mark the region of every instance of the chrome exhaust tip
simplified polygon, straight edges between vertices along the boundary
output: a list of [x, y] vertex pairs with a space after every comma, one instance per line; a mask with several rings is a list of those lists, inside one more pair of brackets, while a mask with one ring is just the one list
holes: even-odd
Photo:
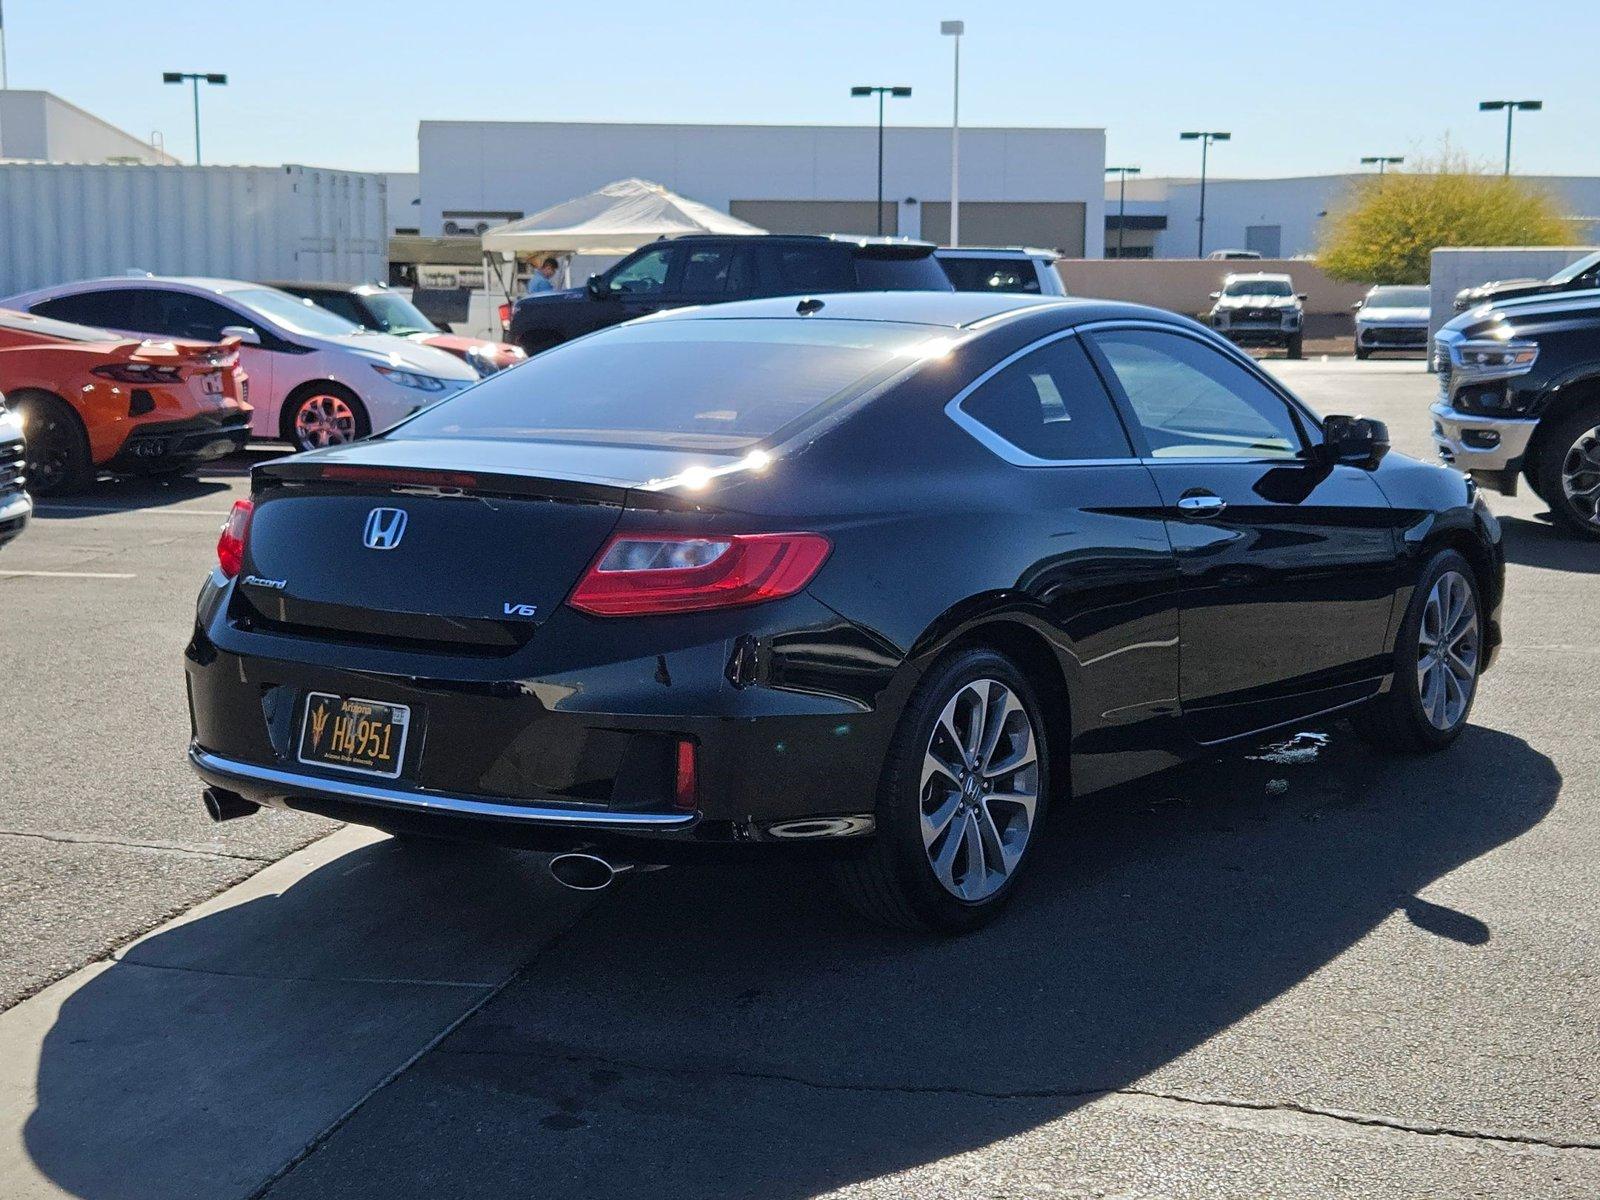
[[202, 799], [207, 813], [213, 822], [221, 822], [251, 815], [260, 810], [258, 805], [233, 792], [213, 787], [208, 787], [204, 790]]
[[548, 865], [549, 873], [556, 882], [572, 890], [585, 891], [600, 891], [609, 886], [618, 875], [630, 869], [632, 864], [615, 865], [597, 855], [574, 852], [560, 854], [551, 859]]

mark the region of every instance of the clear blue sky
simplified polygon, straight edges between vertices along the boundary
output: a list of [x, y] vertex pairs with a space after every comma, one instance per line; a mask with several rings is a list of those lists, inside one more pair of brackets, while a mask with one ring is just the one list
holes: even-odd
[[1176, 138], [1180, 128], [1231, 129], [1235, 140], [1213, 151], [1217, 175], [1307, 174], [1357, 169], [1361, 154], [1429, 152], [1445, 137], [1474, 157], [1499, 162], [1504, 129], [1500, 116], [1475, 111], [1482, 97], [1542, 98], [1547, 110], [1518, 117], [1515, 167], [1529, 173], [1600, 174], [1600, 100], [1592, 67], [1600, 38], [1600, 0], [1261, 0], [1215, 4], [1198, 0], [889, 3], [831, 0], [780, 3], [503, 0], [479, 5], [417, 0], [3, 0], [11, 87], [49, 89], [140, 136], [158, 128], [180, 158], [193, 155], [188, 90], [160, 84], [161, 70], [225, 71], [231, 83], [202, 96], [206, 161], [309, 164], [366, 169], [415, 169], [417, 122], [424, 118], [816, 123], [867, 122], [872, 106], [846, 94], [853, 83], [912, 84], [914, 97], [890, 103], [894, 122], [943, 125], [950, 114], [950, 42], [937, 34], [940, 18], [964, 17], [962, 122], [977, 125], [1104, 126], [1110, 162], [1140, 164], [1147, 173], [1195, 173], [1199, 152]]

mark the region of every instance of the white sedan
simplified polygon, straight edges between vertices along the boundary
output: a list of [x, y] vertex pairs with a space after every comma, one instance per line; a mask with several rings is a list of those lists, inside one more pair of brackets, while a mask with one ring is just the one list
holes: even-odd
[[411, 413], [477, 381], [477, 373], [460, 358], [406, 339], [368, 331], [309, 302], [259, 284], [232, 280], [141, 275], [81, 281], [28, 292], [0, 302], [1, 306], [125, 333], [216, 341], [238, 337], [242, 364], [247, 376], [254, 437], [288, 440], [301, 450], [348, 442], [389, 427]]

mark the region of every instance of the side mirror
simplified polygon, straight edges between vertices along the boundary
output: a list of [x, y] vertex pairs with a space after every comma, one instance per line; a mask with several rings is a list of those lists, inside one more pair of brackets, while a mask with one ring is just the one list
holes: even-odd
[[1376, 466], [1390, 449], [1390, 437], [1386, 424], [1371, 418], [1334, 415], [1325, 418], [1323, 424], [1324, 438], [1320, 448], [1322, 460], [1330, 465], [1341, 464], [1357, 466], [1370, 469]]
[[1297, 300], [1303, 303], [1308, 300], [1308, 294], [1303, 293], [1299, 293], [1295, 295]]
[[590, 297], [601, 298], [610, 294], [600, 274], [591, 274], [587, 280], [586, 289]]
[[234, 338], [242, 344], [257, 346], [261, 346], [261, 338], [258, 332], [251, 327], [242, 325], [231, 325], [222, 328], [220, 332], [222, 338]]
[[1220, 299], [1223, 294], [1219, 291], [1214, 291], [1209, 293], [1209, 298], [1214, 301]]
[[1357, 301], [1351, 305], [1352, 310], [1355, 311], [1359, 310], [1364, 307], [1364, 301]]

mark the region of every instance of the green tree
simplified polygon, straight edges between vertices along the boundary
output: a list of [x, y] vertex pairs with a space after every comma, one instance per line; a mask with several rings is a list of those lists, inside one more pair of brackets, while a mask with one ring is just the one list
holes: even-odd
[[1562, 217], [1556, 200], [1544, 190], [1502, 175], [1488, 173], [1448, 150], [1418, 171], [1372, 176], [1351, 188], [1329, 217], [1316, 260], [1334, 279], [1381, 284], [1422, 284], [1430, 278], [1430, 251], [1439, 247], [1567, 244], [1576, 236], [1571, 222]]

